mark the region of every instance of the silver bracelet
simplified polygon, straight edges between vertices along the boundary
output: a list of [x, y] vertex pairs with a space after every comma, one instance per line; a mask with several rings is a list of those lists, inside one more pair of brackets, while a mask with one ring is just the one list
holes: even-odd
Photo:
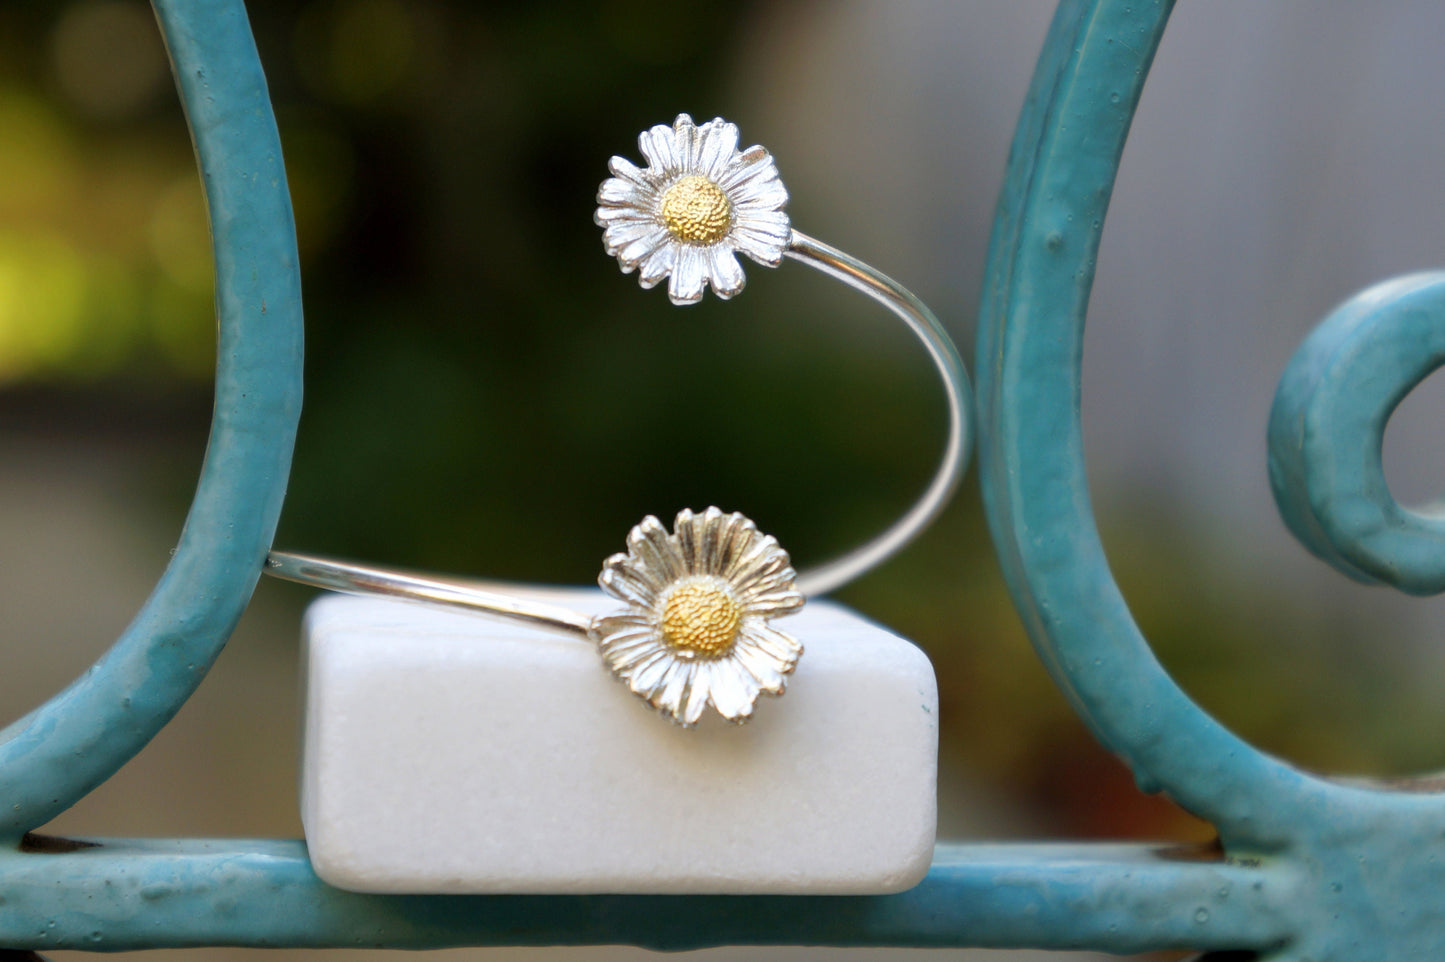
[[596, 645], [606, 666], [650, 705], [684, 727], [696, 724], [708, 703], [730, 722], [747, 721], [759, 694], [780, 695], [803, 650], [800, 642], [770, 626], [770, 619], [798, 611], [806, 598], [825, 594], [879, 565], [917, 535], [941, 512], [966, 467], [972, 397], [962, 361], [934, 315], [915, 295], [873, 268], [792, 228], [785, 209], [788, 197], [769, 152], [759, 146], [738, 150], [738, 127], [719, 118], [698, 126], [684, 113], [670, 126], [656, 125], [638, 138], [646, 169], [614, 156], [598, 195], [597, 221], [608, 253], [617, 257], [624, 274], [637, 270], [644, 289], [666, 280], [674, 304], [697, 303], [708, 286], [724, 300], [742, 291], [745, 281], [737, 253], [774, 268], [790, 256], [865, 293], [897, 315], [923, 343], [943, 380], [949, 411], [947, 439], [941, 464], [918, 502], [873, 540], [827, 563], [795, 573], [786, 552], [744, 515], [713, 509], [679, 512], [671, 533], [652, 515], [630, 531], [627, 552], [608, 558], [598, 579], [603, 590], [626, 607], [597, 618], [505, 593], [505, 586], [453, 581], [303, 554], [272, 551], [264, 570], [279, 578], [350, 593], [375, 594], [459, 608], [571, 635]]

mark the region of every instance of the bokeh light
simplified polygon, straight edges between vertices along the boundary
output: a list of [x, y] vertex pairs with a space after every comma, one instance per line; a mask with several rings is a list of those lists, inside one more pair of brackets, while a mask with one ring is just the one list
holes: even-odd
[[149, 5], [137, 0], [83, 0], [65, 6], [50, 35], [56, 85], [68, 101], [97, 119], [116, 121], [141, 111], [169, 87], [169, 68]]

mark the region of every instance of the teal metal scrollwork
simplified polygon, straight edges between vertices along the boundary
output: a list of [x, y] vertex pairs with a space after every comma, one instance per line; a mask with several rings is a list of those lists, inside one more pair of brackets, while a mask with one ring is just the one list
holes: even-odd
[[[1130, 765], [1142, 790], [1163, 792], [1218, 828], [1226, 862], [1257, 867], [1253, 882], [1227, 897], [1277, 921], [1287, 934], [1275, 944], [1239, 943], [1279, 960], [1424, 959], [1445, 955], [1445, 912], [1436, 904], [1445, 887], [1445, 800], [1437, 794], [1339, 782], [1305, 773], [1244, 743], [1190, 701], [1153, 657], [1111, 575], [1090, 510], [1080, 428], [1081, 360], [1084, 324], [1102, 226], [1125, 137], [1171, 3], [1107, 2], [1062, 4], [1017, 133], [992, 245], [977, 359], [980, 397], [980, 465], [991, 527], [1017, 606], [1046, 665], [1099, 738]], [[1348, 574], [1422, 593], [1441, 589], [1440, 523], [1397, 506], [1386, 489], [1379, 455], [1385, 421], [1405, 393], [1445, 360], [1438, 274], [1391, 281], [1346, 303], [1309, 338], [1285, 374], [1271, 422], [1270, 472], [1285, 520], [1306, 545]], [[1209, 904], [1195, 915], [1202, 931], [1216, 922]]]
[[[294, 233], [276, 129], [241, 0], [155, 0], [195, 139], [213, 226], [221, 329], [214, 426], [202, 479], [175, 558], [134, 624], [90, 672], [0, 737], [0, 948], [124, 949], [205, 945], [443, 947], [448, 945], [631, 943], [670, 950], [726, 943], [1091, 948], [1127, 953], [1166, 948], [1251, 951], [1280, 962], [1445, 957], [1445, 800], [1423, 781], [1407, 791], [1333, 781], [1301, 771], [1246, 744], [1192, 703], [1157, 663], [1113, 580], [1091, 514], [1079, 423], [1082, 335], [1102, 227], [1125, 138], [1173, 3], [1163, 0], [1063, 0], [1053, 23], [1016, 133], [991, 244], [979, 337], [980, 463], [992, 533], [1018, 608], [1045, 663], [1098, 737], [1130, 765], [1144, 791], [1163, 791], [1219, 828], [1222, 849], [1172, 853], [1135, 845], [943, 845], [918, 889], [884, 897], [388, 897], [339, 892], [316, 879], [301, 841], [39, 839], [26, 835], [119, 769], [176, 712], [214, 659], [249, 598], [279, 515], [301, 395], [301, 306]], [[1284, 376], [1270, 426], [1270, 472], [1285, 519], [1308, 548], [1352, 576], [1422, 593], [1445, 588], [1444, 521], [1397, 506], [1385, 485], [1378, 452], [1385, 423], [1400, 398], [1445, 360], [1444, 274], [1393, 280], [1346, 303], [1306, 343]]]
[[1346, 574], [1362, 581], [1387, 584], [1412, 594], [1435, 594], [1445, 589], [1445, 518], [1406, 509], [1391, 495], [1383, 471], [1382, 454], [1384, 430], [1391, 413], [1412, 389], [1445, 362], [1445, 273], [1421, 273], [1383, 282], [1349, 299], [1313, 332], [1290, 362], [1277, 394], [1269, 423], [1270, 475], [1279, 509], [1292, 531], [1310, 550]]
[[189, 697], [221, 650], [248, 603], [279, 517], [290, 465], [301, 399], [302, 323], [298, 256], [279, 140], [244, 8], [237, 2], [190, 0], [156, 4], [195, 144], [204, 184], [215, 250], [219, 328], [215, 404], [207, 454], [191, 509], [172, 559], [150, 598], [115, 645], [87, 672], [56, 697], [0, 733], [0, 840], [14, 842], [77, 802], [143, 748]]

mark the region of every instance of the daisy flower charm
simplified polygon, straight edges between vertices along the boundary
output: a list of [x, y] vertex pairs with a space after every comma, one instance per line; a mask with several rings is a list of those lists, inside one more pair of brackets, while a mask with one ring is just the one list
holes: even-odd
[[780, 695], [804, 648], [797, 640], [768, 626], [769, 619], [798, 611], [805, 598], [794, 586], [795, 573], [787, 555], [774, 538], [760, 533], [753, 522], [739, 513], [725, 514], [714, 506], [700, 515], [686, 509], [678, 514], [671, 534], [651, 515], [630, 531], [627, 552], [609, 557], [598, 580], [603, 590], [629, 607], [618, 613], [594, 619], [590, 632], [607, 667], [634, 692], [671, 719], [687, 728], [696, 724], [709, 702], [729, 722], [746, 722], [760, 693]]
[[614, 176], [601, 184], [595, 220], [603, 229], [606, 252], [617, 257], [624, 274], [638, 269], [640, 285], [649, 289], [668, 277], [668, 294], [674, 305], [697, 303], [708, 285], [724, 300], [742, 291], [746, 280], [735, 254], [743, 253], [764, 266], [778, 267], [791, 239], [790, 221], [784, 210], [789, 197], [769, 152], [759, 145], [738, 151], [739, 128], [719, 118], [697, 126], [687, 114], [680, 114], [671, 127], [658, 124], [639, 136], [639, 147], [649, 166], [641, 169], [622, 157], [613, 156], [608, 166]]
[[747, 722], [759, 694], [781, 695], [804, 649], [797, 640], [769, 626], [770, 619], [799, 611], [805, 602], [787, 553], [745, 516], [711, 507], [699, 515], [687, 509], [679, 513], [670, 534], [656, 517], [648, 516], [627, 536], [628, 551], [608, 558], [597, 581], [605, 592], [627, 606], [611, 614], [593, 616], [531, 598], [503, 595], [506, 585], [456, 581], [311, 555], [271, 551], [265, 572], [284, 579], [345, 592], [395, 597], [462, 609], [566, 634], [595, 646], [605, 666], [643, 700], [682, 727], [694, 727], [710, 703], [726, 721]]

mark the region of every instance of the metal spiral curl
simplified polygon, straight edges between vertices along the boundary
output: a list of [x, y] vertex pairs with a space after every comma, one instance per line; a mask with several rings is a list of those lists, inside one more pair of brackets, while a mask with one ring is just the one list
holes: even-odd
[[1309, 550], [1345, 574], [1362, 582], [1389, 585], [1409, 594], [1430, 595], [1445, 591], [1445, 518], [1405, 508], [1390, 494], [1381, 459], [1386, 425], [1397, 406], [1422, 381], [1445, 363], [1445, 272], [1429, 272], [1387, 280], [1350, 298], [1322, 322], [1292, 357], [1277, 391], [1269, 422], [1269, 474], [1275, 498], [1287, 526]]

